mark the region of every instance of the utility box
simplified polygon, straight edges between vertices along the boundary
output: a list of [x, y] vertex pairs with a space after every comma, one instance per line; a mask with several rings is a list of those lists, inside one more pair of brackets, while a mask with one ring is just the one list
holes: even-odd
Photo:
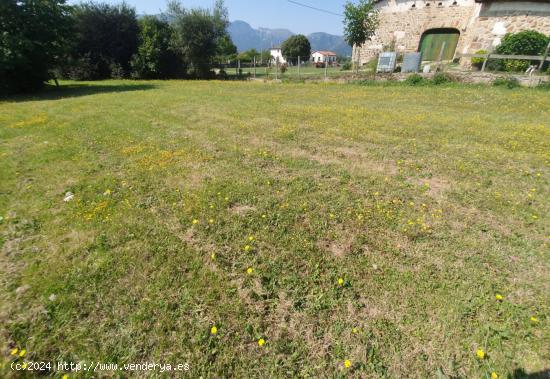
[[405, 53], [404, 55], [402, 67], [401, 72], [408, 73], [408, 72], [412, 72], [416, 73], [419, 72], [422, 58], [422, 54], [419, 52], [414, 52], [412, 53]]
[[397, 53], [395, 52], [384, 52], [379, 54], [377, 69], [377, 73], [390, 73], [394, 72], [396, 65], [397, 57]]

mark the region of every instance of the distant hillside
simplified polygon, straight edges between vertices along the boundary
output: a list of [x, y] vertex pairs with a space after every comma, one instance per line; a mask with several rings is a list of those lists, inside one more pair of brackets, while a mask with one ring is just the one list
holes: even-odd
[[[228, 29], [232, 39], [239, 51], [244, 51], [253, 48], [260, 50], [267, 49], [274, 46], [279, 46], [288, 38], [295, 33], [285, 29], [272, 29], [264, 28], [254, 29], [248, 23], [238, 20], [230, 23]], [[340, 55], [351, 56], [351, 48], [345, 42], [341, 36], [332, 35], [327, 33], [320, 32], [311, 34], [307, 36], [310, 41], [313, 50], [331, 50]]]

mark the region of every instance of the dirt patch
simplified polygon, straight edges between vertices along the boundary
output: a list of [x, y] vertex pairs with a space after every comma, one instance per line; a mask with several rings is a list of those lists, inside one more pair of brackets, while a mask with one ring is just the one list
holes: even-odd
[[229, 208], [229, 211], [234, 214], [241, 216], [245, 215], [256, 210], [256, 207], [250, 206], [249, 205], [235, 204]]
[[418, 184], [427, 188], [427, 192], [430, 196], [435, 197], [439, 197], [445, 191], [450, 188], [450, 183], [447, 179], [439, 177], [431, 177], [433, 178], [423, 179], [419, 180]]

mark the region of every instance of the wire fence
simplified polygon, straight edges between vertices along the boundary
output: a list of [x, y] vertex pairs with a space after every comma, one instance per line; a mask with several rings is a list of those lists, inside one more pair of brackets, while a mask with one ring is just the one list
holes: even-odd
[[305, 60], [301, 57], [271, 58], [261, 60], [258, 56], [248, 60], [238, 60], [218, 63], [215, 68], [216, 74], [220, 76], [263, 79], [305, 79], [332, 79], [342, 77], [348, 77], [351, 75], [365, 76], [373, 71], [363, 68], [354, 70], [350, 61], [339, 59], [335, 56], [322, 57], [317, 57]]

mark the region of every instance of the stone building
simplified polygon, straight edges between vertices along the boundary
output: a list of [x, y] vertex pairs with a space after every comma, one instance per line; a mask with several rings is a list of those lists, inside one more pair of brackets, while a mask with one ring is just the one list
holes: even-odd
[[499, 44], [505, 34], [529, 29], [550, 35], [550, 0], [531, 0], [525, 1], [497, 0], [378, 0], [376, 6], [379, 11], [380, 24], [375, 36], [362, 46], [354, 48], [354, 55], [363, 65], [383, 50], [389, 50], [403, 52], [422, 51], [424, 60], [436, 60], [442, 55], [443, 60], [452, 59], [456, 53], [473, 53], [481, 49], [490, 51]]

